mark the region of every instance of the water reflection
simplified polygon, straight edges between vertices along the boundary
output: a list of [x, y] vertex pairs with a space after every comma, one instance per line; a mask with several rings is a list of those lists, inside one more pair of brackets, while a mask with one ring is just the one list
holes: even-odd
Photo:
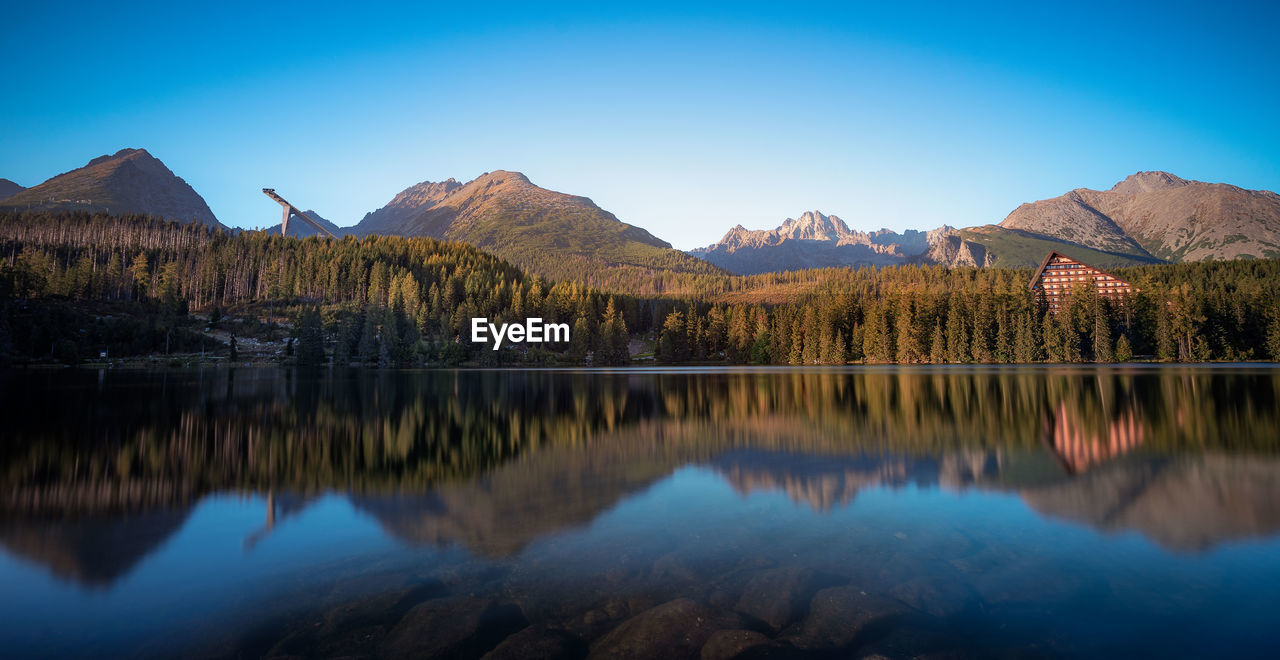
[[1070, 475], [1086, 471], [1092, 466], [1133, 450], [1140, 446], [1145, 440], [1145, 430], [1139, 423], [1134, 407], [1127, 408], [1118, 418], [1109, 420], [1101, 433], [1093, 432], [1079, 423], [1079, 417], [1074, 408], [1068, 409], [1066, 402], [1062, 401], [1046, 425], [1045, 441]]
[[[0, 543], [8, 553], [85, 589], [101, 591], [128, 577], [185, 527], [202, 501], [227, 492], [264, 498], [256, 523], [233, 532], [242, 553], [261, 553], [279, 533], [337, 496], [402, 547], [464, 552], [462, 575], [516, 562], [509, 576], [463, 585], [471, 593], [488, 584], [500, 594], [533, 593], [519, 607], [531, 623], [537, 612], [582, 643], [605, 644], [620, 620], [673, 596], [696, 595], [698, 604], [748, 617], [745, 625], [793, 651], [829, 649], [807, 600], [823, 588], [870, 584], [912, 612], [931, 612], [918, 594], [962, 592], [962, 607], [933, 617], [973, 616], [972, 603], [993, 608], [1025, 574], [1004, 575], [995, 567], [1010, 556], [1004, 532], [981, 532], [1000, 516], [989, 512], [964, 533], [912, 535], [850, 525], [848, 516], [869, 493], [875, 508], [887, 492], [899, 508], [926, 492], [935, 505], [974, 493], [987, 508], [1012, 498], [1048, 525], [1064, 523], [1109, 535], [1137, 534], [1169, 554], [1199, 556], [1232, 543], [1272, 539], [1280, 529], [1280, 374], [1270, 369], [975, 369], [827, 371], [424, 372], [307, 374], [267, 369], [145, 373], [9, 373], [0, 375], [0, 394], [13, 414], [0, 456]], [[762, 570], [805, 594], [804, 603], [784, 612], [743, 600]], [[788, 541], [752, 537], [783, 528], [787, 537], [830, 544], [824, 555], [810, 549], [802, 565], [773, 558]], [[662, 518], [652, 500], [690, 479], [703, 488], [679, 502], [688, 511]], [[694, 511], [721, 534], [681, 546], [679, 518]], [[786, 522], [751, 517], [762, 496], [789, 501], [793, 511], [769, 508]], [[715, 481], [737, 497], [701, 511]], [[627, 602], [620, 604], [594, 592], [604, 583]], [[309, 550], [293, 544], [302, 569]]]

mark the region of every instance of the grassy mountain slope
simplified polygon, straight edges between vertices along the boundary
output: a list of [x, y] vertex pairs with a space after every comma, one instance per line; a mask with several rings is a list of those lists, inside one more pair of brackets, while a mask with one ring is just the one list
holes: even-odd
[[1001, 268], [1036, 268], [1050, 251], [1057, 251], [1090, 264], [1105, 268], [1161, 263], [1161, 260], [1146, 253], [1116, 252], [1097, 249], [1054, 237], [1018, 229], [1011, 229], [995, 225], [988, 225], [963, 229], [959, 231], [965, 240], [983, 245], [994, 258], [991, 266]]

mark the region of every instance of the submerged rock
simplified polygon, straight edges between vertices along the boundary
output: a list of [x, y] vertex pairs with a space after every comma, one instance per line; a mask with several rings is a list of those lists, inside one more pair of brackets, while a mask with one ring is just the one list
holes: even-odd
[[893, 621], [913, 612], [912, 608], [898, 600], [874, 594], [869, 594], [854, 586], [826, 588], [818, 592], [811, 601], [809, 614], [791, 640], [800, 649], [836, 649], [848, 646], [864, 633], [883, 625], [891, 625]]
[[741, 629], [717, 631], [710, 636], [702, 648], [701, 655], [702, 660], [727, 660], [738, 657], [747, 649], [770, 644], [772, 640], [759, 632]]
[[526, 628], [510, 636], [490, 652], [483, 656], [484, 660], [565, 660], [585, 657], [588, 647], [579, 637], [562, 630], [552, 629], [542, 625], [534, 625]]
[[812, 569], [791, 567], [764, 570], [747, 583], [737, 603], [736, 609], [741, 613], [759, 620], [775, 631], [782, 629], [805, 614], [810, 600], [822, 580]]
[[452, 598], [426, 602], [411, 609], [387, 636], [381, 646], [382, 655], [391, 658], [476, 658], [498, 645], [509, 635], [525, 627], [528, 623], [517, 606], [479, 598]]
[[373, 594], [362, 598], [350, 600], [331, 609], [324, 616], [326, 626], [335, 629], [357, 625], [373, 623], [393, 624], [401, 618], [414, 606], [424, 601], [442, 596], [447, 592], [439, 581], [429, 580], [424, 583], [387, 592]]
[[740, 616], [727, 614], [687, 598], [680, 598], [652, 608], [626, 620], [592, 645], [590, 658], [698, 658], [704, 645], [715, 631], [742, 628], [744, 623]]
[[933, 630], [912, 625], [896, 626], [882, 637], [864, 647], [858, 649], [858, 657], [864, 660], [870, 660], [874, 658], [905, 658], [939, 660], [983, 657], [983, 655], [970, 652], [963, 652], [955, 648], [954, 640], [946, 640]]
[[271, 657], [286, 657], [292, 655], [327, 657], [373, 655], [391, 627], [412, 607], [424, 601], [443, 595], [443, 586], [436, 581], [382, 593], [375, 593], [351, 599], [327, 610], [321, 616], [304, 618], [291, 626], [292, 631], [281, 638], [266, 654]]

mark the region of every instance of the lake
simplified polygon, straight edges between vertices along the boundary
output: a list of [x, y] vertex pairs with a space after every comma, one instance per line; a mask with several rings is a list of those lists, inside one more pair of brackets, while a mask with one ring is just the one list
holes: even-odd
[[7, 657], [322, 656], [389, 657], [899, 657], [933, 653], [948, 657], [1274, 657], [1280, 635], [1280, 368], [1220, 365], [1200, 367], [983, 367], [482, 371], [301, 371], [267, 368], [141, 371], [0, 371], [5, 433], [0, 458], [0, 654]]

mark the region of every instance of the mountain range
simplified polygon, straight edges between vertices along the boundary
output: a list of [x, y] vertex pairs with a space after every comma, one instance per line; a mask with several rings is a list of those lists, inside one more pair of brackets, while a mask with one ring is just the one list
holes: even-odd
[[[144, 149], [122, 149], [114, 154], [100, 156], [91, 160], [85, 166], [57, 175], [38, 185], [24, 189], [8, 180], [0, 188], [0, 208], [31, 210], [80, 210], [118, 214], [144, 214], [185, 223], [196, 222], [218, 228], [222, 227], [202, 197], [189, 185]], [[18, 188], [6, 196], [4, 190]]]
[[886, 230], [869, 233], [851, 230], [839, 217], [815, 211], [806, 212], [796, 219], [789, 218], [774, 230], [747, 230], [740, 224], [731, 229], [720, 242], [706, 248], [694, 250], [689, 253], [738, 274], [752, 274], [806, 268], [841, 266], [853, 264], [875, 266], [900, 264], [927, 251], [929, 243], [926, 233], [912, 230], [899, 234]]
[[[1033, 267], [1052, 249], [1100, 266], [1221, 259], [1280, 257], [1280, 195], [1222, 184], [1186, 180], [1166, 172], [1138, 172], [1104, 191], [1079, 188], [1054, 198], [1019, 205], [1000, 223], [960, 229], [945, 225], [929, 231], [852, 230], [840, 217], [810, 210], [770, 230], [748, 230], [739, 223], [715, 244], [684, 253], [640, 227], [627, 224], [588, 198], [540, 188], [521, 173], [497, 170], [468, 181], [425, 181], [409, 187], [352, 226], [340, 226], [312, 211], [305, 212], [337, 236], [400, 235], [466, 242], [548, 277], [590, 280], [607, 271], [627, 277], [659, 272], [752, 274], [826, 267], [932, 264], [981, 267]], [[40, 210], [82, 210], [142, 214], [223, 228], [199, 194], [144, 149], [123, 149], [29, 188], [0, 178], [0, 208]], [[290, 236], [305, 237], [320, 233], [303, 221], [290, 222]]]
[[718, 242], [689, 252], [735, 273], [748, 274], [833, 266], [877, 266], [912, 263], [974, 266], [1034, 267], [1049, 250], [1056, 250], [1101, 266], [1222, 259], [1280, 257], [1280, 195], [1267, 191], [1253, 191], [1226, 184], [1189, 181], [1165, 172], [1138, 172], [1104, 192], [1080, 188], [1055, 198], [1019, 205], [1000, 224], [958, 229], [946, 226], [927, 232], [909, 230], [900, 234], [884, 229], [869, 233], [850, 230], [841, 219], [812, 210], [771, 230], [748, 230], [738, 224]]

